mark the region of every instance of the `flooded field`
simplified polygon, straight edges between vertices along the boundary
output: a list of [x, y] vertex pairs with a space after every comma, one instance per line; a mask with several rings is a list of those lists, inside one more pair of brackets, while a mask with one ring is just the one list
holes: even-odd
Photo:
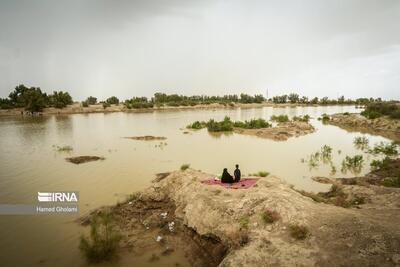
[[[207, 110], [141, 113], [80, 114], [64, 116], [24, 117], [0, 117], [0, 204], [36, 204], [38, 191], [80, 191], [80, 215], [103, 205], [110, 205], [122, 200], [129, 194], [147, 187], [156, 173], [178, 169], [183, 164], [187, 163], [193, 168], [219, 176], [225, 166], [232, 173], [237, 162], [244, 174], [266, 171], [280, 177], [297, 188], [312, 191], [326, 190], [327, 186], [311, 181], [311, 176], [351, 177], [369, 172], [369, 162], [374, 158], [353, 146], [354, 137], [365, 136], [371, 145], [387, 139], [381, 137], [349, 132], [334, 126], [324, 125], [316, 119], [324, 113], [359, 112], [352, 106], [326, 106], [322, 107], [274, 108]], [[75, 222], [77, 216], [67, 215], [40, 215], [34, 216], [1, 216], [0, 262], [6, 266], [86, 266], [78, 250], [79, 236], [86, 230]], [[184, 134], [185, 126], [196, 120], [221, 119], [228, 115], [234, 120], [244, 120], [254, 118], [265, 118], [286, 113], [289, 117], [309, 114], [312, 118], [310, 122], [316, 129], [314, 133], [280, 142], [256, 137], [236, 134], [209, 134], [205, 129]], [[123, 251], [120, 261], [97, 266], [176, 266], [188, 266], [188, 261], [178, 251], [154, 263], [148, 262], [151, 253], [137, 257]], [[306, 159], [326, 144], [332, 148], [332, 164], [336, 169], [336, 174], [332, 173], [332, 165], [309, 166]], [[341, 163], [345, 156], [358, 155], [363, 155], [364, 163], [359, 173], [341, 172]], [[77, 165], [67, 162], [64, 158], [83, 155], [98, 156], [106, 159]], [[124, 138], [145, 135], [163, 136], [165, 140], [144, 141]], [[57, 146], [72, 146], [72, 151], [58, 151]]]

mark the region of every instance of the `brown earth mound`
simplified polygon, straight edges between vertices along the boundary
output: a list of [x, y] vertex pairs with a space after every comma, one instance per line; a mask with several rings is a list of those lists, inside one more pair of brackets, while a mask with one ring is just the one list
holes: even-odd
[[277, 141], [285, 141], [292, 137], [296, 137], [312, 133], [315, 131], [315, 128], [310, 124], [306, 122], [288, 122], [286, 123], [282, 123], [275, 127], [269, 128], [255, 129], [251, 129], [235, 128], [234, 131], [236, 133], [255, 136], [263, 138], [271, 139]]
[[[139, 254], [149, 250], [169, 248], [169, 252], [181, 249], [189, 256], [194, 266], [377, 266], [394, 266], [400, 264], [400, 228], [398, 224], [400, 217], [400, 189], [375, 186], [342, 185], [339, 191], [325, 193], [320, 197], [333, 198], [342, 194], [364, 196], [367, 201], [345, 208], [323, 203], [319, 203], [307, 196], [300, 194], [275, 176], [261, 177], [255, 187], [244, 190], [235, 190], [202, 184], [201, 181], [208, 179], [212, 175], [189, 169], [161, 175], [153, 185], [124, 203], [111, 208], [126, 238], [124, 246]], [[265, 219], [266, 211], [277, 213], [279, 220], [271, 223]], [[305, 234], [295, 236], [292, 229], [306, 229]], [[159, 234], [162, 238], [159, 243], [155, 239]], [[169, 227], [174, 221], [173, 230]]]
[[66, 161], [76, 164], [80, 164], [88, 162], [100, 160], [104, 160], [105, 159], [104, 157], [92, 156], [80, 156], [76, 157], [72, 157], [66, 158]]
[[379, 135], [387, 138], [400, 141], [400, 120], [391, 119], [386, 116], [374, 119], [368, 119], [363, 116], [359, 114], [353, 114], [341, 113], [330, 116], [330, 120], [326, 121], [326, 123], [334, 125], [344, 129], [351, 132], [358, 132], [367, 133], [375, 135]]

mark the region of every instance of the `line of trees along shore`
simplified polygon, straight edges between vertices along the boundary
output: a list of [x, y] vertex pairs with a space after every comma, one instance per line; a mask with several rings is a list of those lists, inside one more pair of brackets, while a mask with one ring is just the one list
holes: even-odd
[[[152, 98], [142, 97], [133, 97], [122, 102], [126, 108], [130, 109], [159, 107], [166, 106], [178, 107], [179, 106], [187, 106], [206, 105], [215, 103], [232, 106], [238, 103], [250, 104], [255, 103], [271, 102], [277, 104], [285, 104], [289, 103], [294, 104], [331, 105], [347, 105], [351, 104], [360, 105], [366, 105], [370, 103], [383, 102], [380, 98], [375, 99], [371, 98], [346, 99], [342, 96], [336, 99], [329, 99], [328, 97], [318, 98], [319, 97], [310, 98], [293, 93], [277, 96], [267, 99], [263, 95], [259, 94], [254, 96], [243, 93], [239, 95], [235, 94], [220, 96], [214, 96], [200, 95], [188, 96], [175, 94], [155, 93]], [[44, 92], [38, 87], [27, 87], [23, 84], [18, 86], [10, 93], [8, 98], [0, 98], [0, 109], [24, 108], [28, 111], [33, 112], [41, 112], [45, 107], [63, 108], [73, 103], [73, 99], [68, 92], [60, 91], [55, 91], [49, 95]], [[82, 107], [86, 107], [97, 104], [102, 104], [104, 108], [114, 105], [120, 104], [120, 100], [116, 96], [112, 96], [105, 100], [98, 102], [97, 97], [89, 96], [86, 100], [81, 102]]]

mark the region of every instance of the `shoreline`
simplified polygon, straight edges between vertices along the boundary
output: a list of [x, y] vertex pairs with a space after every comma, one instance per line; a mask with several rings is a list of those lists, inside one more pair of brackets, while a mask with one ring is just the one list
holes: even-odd
[[62, 109], [52, 108], [45, 108], [43, 111], [33, 115], [21, 108], [7, 109], [0, 109], [0, 117], [15, 116], [35, 116], [60, 115], [79, 114], [102, 113], [113, 113], [117, 112], [136, 113], [148, 113], [157, 111], [162, 112], [175, 111], [198, 110], [223, 109], [236, 109], [240, 108], [246, 109], [268, 107], [278, 108], [297, 107], [315, 107], [322, 106], [320, 107], [339, 106], [355, 106], [354, 104], [348, 105], [330, 105], [308, 104], [298, 104], [300, 103], [293, 104], [289, 103], [281, 104], [277, 104], [269, 102], [265, 102], [263, 103], [253, 103], [249, 104], [237, 103], [232, 106], [228, 105], [224, 105], [216, 103], [207, 105], [185, 106], [166, 106], [149, 108], [129, 109], [122, 104], [116, 105], [112, 105], [104, 109], [101, 104], [92, 105], [88, 107], [82, 107], [80, 103], [76, 103], [67, 107]]

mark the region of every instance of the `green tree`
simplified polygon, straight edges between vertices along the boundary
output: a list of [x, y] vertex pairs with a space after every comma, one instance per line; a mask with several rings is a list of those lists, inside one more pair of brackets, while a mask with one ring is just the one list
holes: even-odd
[[89, 96], [86, 100], [87, 104], [89, 105], [93, 105], [97, 104], [97, 98], [92, 96]]
[[294, 93], [290, 93], [292, 94], [289, 94], [288, 98], [291, 103], [295, 103], [299, 102], [299, 95]]
[[72, 97], [70, 96], [68, 92], [58, 91], [54, 91], [53, 94], [49, 95], [49, 102], [50, 106], [52, 106], [56, 108], [63, 108], [73, 103]]
[[48, 103], [47, 96], [47, 95], [42, 93], [40, 89], [41, 88], [34, 88], [32, 87], [23, 94], [24, 99], [25, 103], [25, 109], [31, 112], [39, 112], [43, 110], [46, 106], [47, 101]]
[[109, 97], [106, 101], [107, 103], [111, 105], [112, 104], [118, 105], [119, 103], [119, 99], [115, 96], [111, 96], [113, 97]]

